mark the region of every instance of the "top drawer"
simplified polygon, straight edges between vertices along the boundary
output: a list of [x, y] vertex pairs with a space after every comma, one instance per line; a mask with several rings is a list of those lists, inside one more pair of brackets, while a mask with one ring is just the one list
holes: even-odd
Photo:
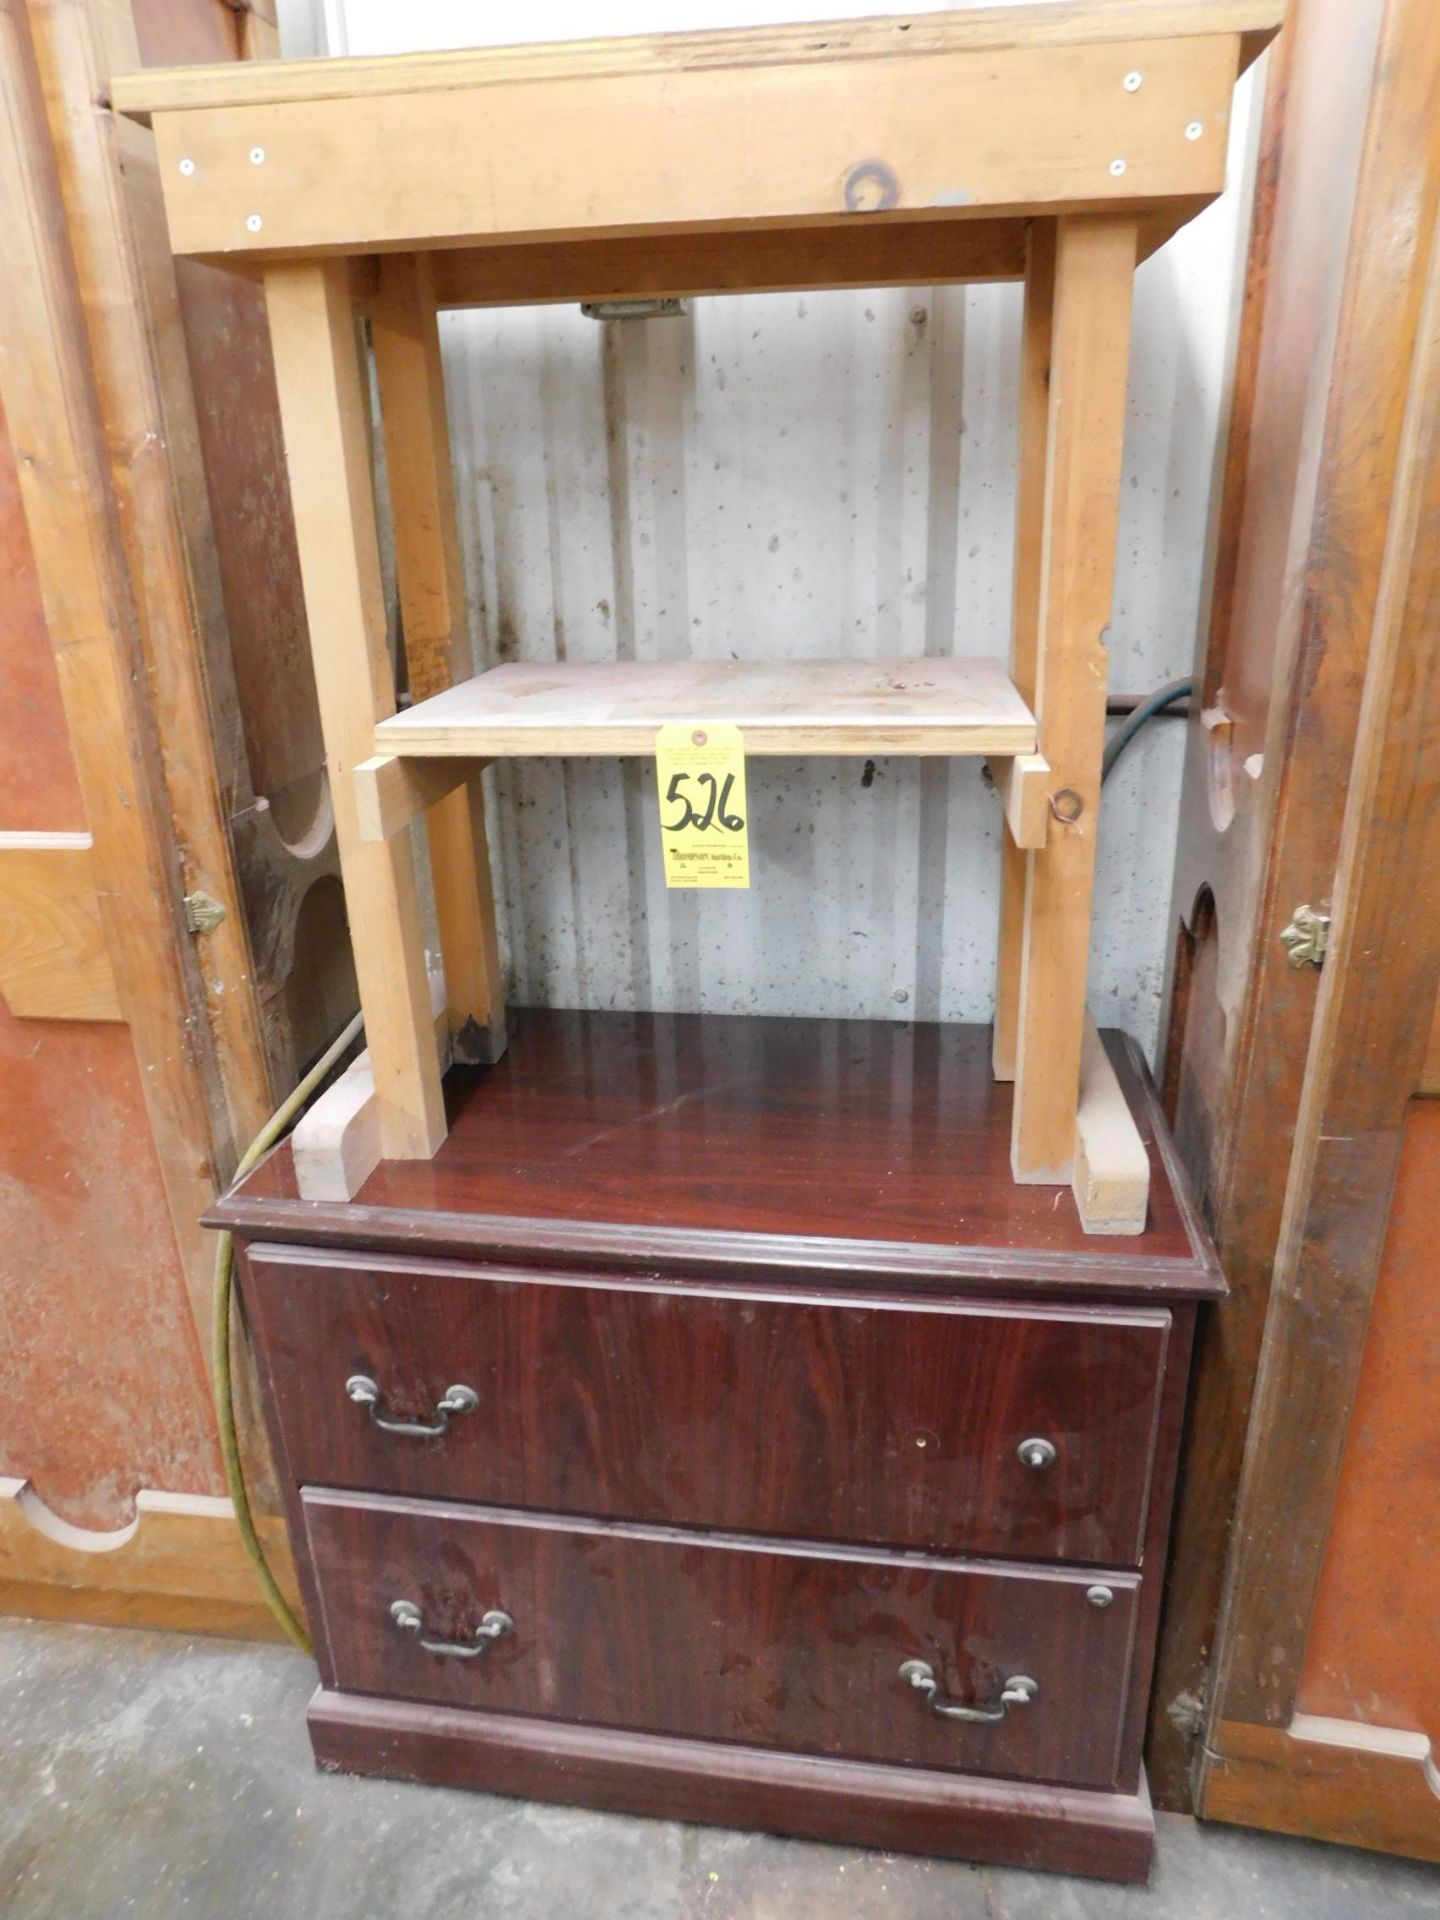
[[[1139, 1564], [1170, 1313], [961, 1300], [805, 1295], [379, 1259], [253, 1246], [244, 1261], [243, 1299], [264, 1360], [290, 1474], [295, 1481], [758, 1534], [1120, 1565]], [[467, 1388], [465, 1411], [438, 1411], [450, 1388]]]

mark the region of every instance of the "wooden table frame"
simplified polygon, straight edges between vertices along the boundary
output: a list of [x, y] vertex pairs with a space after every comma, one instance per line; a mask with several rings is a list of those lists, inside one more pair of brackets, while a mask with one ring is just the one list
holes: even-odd
[[[154, 71], [115, 80], [116, 109], [153, 122], [174, 249], [264, 278], [324, 734], [368, 1045], [368, 1063], [313, 1125], [349, 1191], [377, 1157], [430, 1157], [446, 1133], [441, 1081], [448, 1051], [489, 1060], [504, 1046], [503, 1007], [478, 757], [467, 762], [377, 753], [376, 728], [395, 712], [371, 474], [369, 386], [357, 345], [356, 308], [369, 310], [394, 519], [397, 568], [411, 690], [421, 699], [469, 672], [436, 312], [445, 306], [766, 289], [1024, 279], [1025, 292], [1012, 681], [1036, 720], [1038, 751], [993, 763], [1006, 810], [994, 1070], [1015, 1082], [1012, 1163], [1017, 1181], [1073, 1184], [1088, 1228], [1137, 1232], [1144, 1226], [1146, 1168], [1132, 1121], [1087, 1031], [1085, 1000], [1134, 266], [1221, 190], [1234, 80], [1279, 26], [1284, 0], [1113, 1], [435, 55]], [[437, 1036], [408, 821], [426, 814], [444, 960], [446, 1017]]]

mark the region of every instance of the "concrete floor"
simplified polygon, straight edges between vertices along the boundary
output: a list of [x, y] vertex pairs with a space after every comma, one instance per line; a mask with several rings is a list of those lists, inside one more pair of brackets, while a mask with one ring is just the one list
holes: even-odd
[[286, 1650], [145, 1633], [0, 1620], [0, 1914], [7, 1920], [180, 1920], [471, 1920], [910, 1920], [1299, 1920], [1399, 1920], [1440, 1914], [1440, 1871], [1413, 1864], [1162, 1816], [1157, 1868], [1149, 1891], [562, 1809], [480, 1795], [315, 1774], [302, 1717], [315, 1678], [309, 1662]]

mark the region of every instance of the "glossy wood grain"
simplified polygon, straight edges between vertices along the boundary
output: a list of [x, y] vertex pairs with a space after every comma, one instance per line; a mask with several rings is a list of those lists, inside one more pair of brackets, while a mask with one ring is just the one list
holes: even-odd
[[[322, 1630], [341, 1689], [688, 1737], [1109, 1789], [1115, 1783], [1139, 1582], [1135, 1575], [1106, 1575], [1110, 1605], [1091, 1604], [1088, 1573], [752, 1542], [748, 1540], [305, 1489], [305, 1523], [322, 1597]], [[897, 1671], [910, 1658], [930, 1661], [947, 1696], [966, 1704], [993, 1705], [1010, 1675], [1032, 1675], [1040, 1692], [997, 1724], [971, 1725], [938, 1717]], [[428, 1638], [470, 1643], [487, 1610], [500, 1608], [513, 1618], [514, 1630], [474, 1661], [425, 1652], [391, 1620], [391, 1605], [402, 1598], [419, 1606]]]
[[988, 1027], [740, 1017], [511, 1010], [509, 1052], [497, 1066], [447, 1075], [451, 1131], [432, 1161], [385, 1161], [348, 1205], [299, 1201], [288, 1148], [281, 1147], [208, 1215], [210, 1223], [286, 1241], [552, 1264], [559, 1260], [649, 1272], [811, 1274], [950, 1286], [959, 1279], [1024, 1290], [1217, 1298], [1225, 1287], [1176, 1165], [1137, 1049], [1113, 1034], [1107, 1043], [1152, 1161], [1150, 1215], [1145, 1233], [1100, 1248], [1081, 1231], [1071, 1195], [1013, 1183], [1008, 1150], [1012, 1089], [992, 1079]]
[[1147, 1879], [1153, 1850], [1154, 1822], [1143, 1777], [1135, 1793], [1112, 1793], [980, 1779], [935, 1770], [830, 1760], [819, 1764], [807, 1756], [337, 1693], [321, 1687], [308, 1709], [310, 1736], [320, 1767], [669, 1818], [779, 1832], [855, 1846], [962, 1858], [1130, 1882]]
[[[300, 1481], [767, 1534], [1127, 1565], [1140, 1562], [1159, 1392], [1171, 1319], [1168, 1310], [987, 1305], [979, 1301], [801, 1296], [336, 1256], [258, 1246], [248, 1253], [243, 1284], [247, 1316], [270, 1375], [290, 1466]], [[473, 1387], [480, 1403], [433, 1440], [385, 1433], [345, 1393], [346, 1378], [359, 1372], [377, 1381], [388, 1417], [423, 1423], [454, 1381]], [[1027, 1468], [1016, 1449], [1029, 1436], [1056, 1448], [1050, 1466]]]

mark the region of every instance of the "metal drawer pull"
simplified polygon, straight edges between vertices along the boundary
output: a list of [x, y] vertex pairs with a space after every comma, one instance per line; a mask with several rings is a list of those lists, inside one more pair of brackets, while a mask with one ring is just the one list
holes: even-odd
[[402, 1421], [388, 1418], [379, 1411], [380, 1391], [376, 1382], [368, 1376], [356, 1373], [347, 1379], [345, 1387], [347, 1397], [354, 1403], [368, 1407], [371, 1423], [383, 1432], [414, 1437], [437, 1437], [447, 1432], [452, 1416], [473, 1411], [478, 1405], [478, 1395], [471, 1387], [452, 1384], [437, 1403], [435, 1420], [430, 1423]]
[[1039, 1687], [1034, 1679], [1024, 1675], [1011, 1676], [1005, 1683], [998, 1704], [992, 1708], [968, 1707], [940, 1699], [938, 1684], [932, 1666], [923, 1660], [914, 1659], [905, 1661], [899, 1668], [900, 1677], [925, 1694], [932, 1710], [942, 1717], [976, 1723], [995, 1723], [1005, 1720], [1009, 1708], [1027, 1705], [1038, 1695]]
[[476, 1630], [474, 1643], [438, 1641], [424, 1638], [421, 1611], [415, 1603], [405, 1599], [393, 1601], [389, 1614], [400, 1631], [418, 1637], [418, 1646], [430, 1653], [470, 1660], [484, 1654], [492, 1642], [514, 1631], [514, 1622], [508, 1614], [498, 1609], [487, 1610]]
[[1042, 1437], [1032, 1437], [1022, 1440], [1017, 1449], [1018, 1458], [1028, 1469], [1043, 1470], [1052, 1465], [1056, 1458], [1056, 1449], [1052, 1442]]

